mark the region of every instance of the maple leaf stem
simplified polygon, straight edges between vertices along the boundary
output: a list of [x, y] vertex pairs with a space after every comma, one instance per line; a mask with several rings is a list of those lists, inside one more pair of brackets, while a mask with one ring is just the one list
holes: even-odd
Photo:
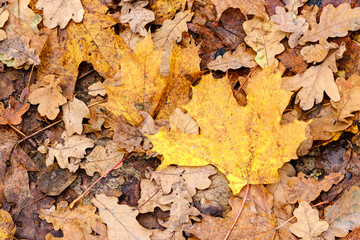
[[244, 206], [246, 200], [248, 195], [250, 186], [248, 182], [247, 185], [247, 186], [245, 194], [240, 208], [234, 220], [225, 237], [223, 240], [227, 240], [232, 230], [236, 224], [238, 219], [240, 216]]
[[86, 196], [89, 191], [102, 179], [108, 175], [111, 171], [117, 167], [132, 154], [130, 153], [124, 157], [116, 164], [104, 174], [99, 178], [88, 188], [77, 198], [74, 201], [73, 200], [69, 206], [71, 210], [77, 202], [85, 196]]

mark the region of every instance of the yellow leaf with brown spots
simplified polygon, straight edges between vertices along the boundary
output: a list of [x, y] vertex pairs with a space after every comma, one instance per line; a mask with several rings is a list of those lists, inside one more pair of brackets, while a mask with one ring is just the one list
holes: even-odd
[[306, 139], [305, 134], [306, 123], [297, 121], [284, 125], [280, 125], [281, 116], [291, 97], [291, 93], [281, 89], [281, 73], [273, 68], [266, 68], [249, 79], [248, 102], [246, 107], [240, 107], [233, 96], [231, 87], [227, 78], [215, 79], [210, 74], [203, 77], [199, 85], [193, 88], [193, 100], [184, 107], [200, 126], [200, 135], [192, 135], [184, 133], [177, 129], [169, 132], [161, 131], [157, 135], [148, 136], [154, 145], [153, 150], [164, 155], [164, 160], [159, 168], [164, 168], [171, 164], [198, 166], [212, 164], [225, 174], [230, 182], [230, 187], [235, 195], [248, 183], [253, 184], [267, 184], [279, 181], [278, 170], [283, 164], [297, 157], [296, 150], [300, 143]]

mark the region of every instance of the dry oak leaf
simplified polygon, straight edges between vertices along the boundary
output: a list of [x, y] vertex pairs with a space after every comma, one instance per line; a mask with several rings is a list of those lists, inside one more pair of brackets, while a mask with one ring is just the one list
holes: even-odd
[[351, 8], [350, 4], [346, 3], [343, 3], [336, 8], [331, 4], [326, 5], [323, 9], [321, 14], [319, 23], [308, 23], [311, 25], [311, 29], [305, 33], [303, 37], [298, 42], [303, 45], [307, 42], [314, 42], [319, 41], [320, 44], [325, 44], [328, 37], [345, 37], [348, 33], [348, 31], [356, 31], [360, 29], [360, 8]]
[[126, 205], [121, 205], [117, 204], [119, 198], [113, 197], [108, 197], [103, 194], [94, 196], [96, 197], [92, 199], [92, 203], [99, 209], [99, 215], [103, 222], [107, 224], [108, 232], [108, 238], [112, 240], [150, 240], [151, 230], [146, 229], [141, 226], [136, 219], [137, 214], [138, 216], [138, 211]]
[[196, 189], [205, 189], [209, 187], [211, 183], [210, 176], [215, 174], [218, 172], [213, 166], [210, 165], [202, 167], [190, 167], [168, 166], [167, 168], [151, 172], [151, 180], [154, 179], [162, 188], [165, 194], [170, 194], [173, 184], [180, 182], [184, 185], [189, 192], [193, 197], [196, 193]]
[[229, 51], [227, 52], [222, 56], [219, 55], [215, 60], [208, 63], [207, 67], [211, 70], [220, 70], [224, 72], [225, 72], [230, 69], [238, 69], [242, 67], [244, 67], [251, 68], [256, 66], [256, 64], [254, 60], [256, 54], [250, 49], [246, 49], [246, 45], [243, 43], [238, 46], [236, 50], [232, 53]]
[[173, 190], [169, 195], [165, 195], [160, 198], [159, 201], [162, 204], [171, 204], [170, 213], [170, 218], [160, 223], [160, 224], [168, 229], [168, 231], [173, 232], [181, 230], [183, 224], [190, 223], [190, 216], [195, 216], [200, 215], [200, 211], [196, 208], [191, 205], [192, 201], [192, 197], [190, 193], [183, 184], [182, 182], [178, 182], [172, 185]]
[[8, 124], [13, 125], [17, 125], [21, 123], [22, 121], [22, 115], [26, 112], [27, 112], [31, 104], [27, 103], [21, 103], [13, 98], [14, 97], [10, 96], [9, 105], [9, 107], [2, 113], [0, 109], [0, 125]]
[[224, 11], [229, 8], [239, 8], [244, 15], [252, 14], [258, 17], [267, 18], [268, 18], [268, 16], [264, 7], [265, 3], [263, 0], [257, 0], [253, 1], [249, 0], [211, 0], [211, 1], [215, 6], [217, 14], [217, 20], [219, 19]]
[[72, 19], [77, 23], [81, 22], [83, 18], [84, 13], [84, 9], [81, 3], [81, 0], [59, 0], [55, 1], [51, 0], [41, 0], [36, 3], [36, 8], [43, 11], [43, 18], [44, 16], [43, 22], [44, 26], [48, 28], [54, 28], [58, 26], [62, 29], [66, 27], [70, 20]]
[[286, 12], [285, 8], [283, 7], [276, 7], [275, 12], [276, 10], [276, 14], [271, 16], [271, 21], [275, 22], [275, 23], [279, 24], [278, 29], [279, 29], [284, 32], [291, 33], [289, 37], [288, 43], [291, 48], [294, 48], [298, 43], [299, 38], [307, 31], [309, 26], [304, 17], [298, 16], [292, 12]]
[[30, 94], [29, 98], [29, 102], [34, 105], [39, 103], [38, 110], [42, 116], [46, 116], [48, 119], [53, 120], [56, 118], [60, 111], [59, 107], [67, 102], [67, 99], [62, 95], [62, 91], [59, 85], [61, 79], [57, 79], [55, 75], [47, 75], [41, 80], [44, 84]]
[[244, 30], [247, 35], [244, 40], [257, 54], [255, 60], [262, 68], [269, 67], [273, 65], [277, 66], [278, 61], [275, 56], [281, 53], [286, 49], [280, 41], [286, 36], [286, 33], [278, 29], [278, 25], [272, 22], [258, 17], [255, 17], [252, 19], [244, 22], [243, 25]]
[[318, 63], [323, 61], [328, 54], [328, 52], [332, 49], [336, 48], [339, 46], [335, 43], [331, 43], [327, 42], [324, 44], [316, 44], [303, 47], [300, 52], [303, 57], [304, 60], [308, 63]]
[[48, 147], [48, 155], [46, 159], [46, 165], [48, 166], [54, 163], [56, 157], [58, 164], [61, 168], [68, 168], [71, 172], [75, 172], [78, 169], [80, 160], [82, 158], [86, 155], [85, 150], [94, 146], [94, 142], [92, 139], [88, 138], [84, 135], [78, 135], [68, 136], [65, 131], [60, 138], [64, 139], [64, 144], [58, 143], [51, 147]]
[[125, 42], [129, 47], [130, 49], [135, 50], [137, 45], [145, 38], [138, 33], [133, 33], [129, 27], [126, 27], [124, 31], [122, 31], [119, 35]]
[[80, 167], [84, 169], [85, 169], [87, 175], [92, 176], [93, 176], [95, 172], [97, 172], [101, 174], [99, 175], [103, 175], [117, 163], [123, 158], [124, 154], [118, 151], [117, 152], [117, 148], [116, 144], [111, 141], [109, 141], [106, 146], [107, 147], [100, 146], [96, 146], [88, 156], [87, 156], [85, 161], [81, 162]]
[[296, 202], [300, 202], [304, 201], [307, 202], [311, 202], [317, 198], [322, 191], [328, 191], [334, 184], [338, 184], [345, 176], [340, 172], [336, 173], [332, 173], [326, 177], [321, 181], [316, 180], [308, 176], [302, 172], [300, 172], [297, 177], [297, 179], [290, 179], [288, 182], [288, 186], [285, 187], [285, 197], [287, 201], [291, 204], [295, 204]]
[[289, 12], [293, 12], [296, 16], [298, 13], [298, 8], [299, 8], [305, 4], [308, 0], [281, 0], [285, 3], [285, 7]]
[[37, 26], [42, 20], [42, 17], [39, 15], [34, 13], [29, 7], [30, 1], [32, 0], [7, 0], [7, 3], [6, 8], [10, 13], [10, 22], [14, 16], [20, 20], [22, 22], [27, 24], [33, 31], [34, 32], [38, 34], [39, 30]]
[[193, 100], [184, 107], [200, 126], [201, 131], [200, 135], [189, 135], [178, 130], [167, 132], [161, 131], [155, 135], [148, 136], [154, 145], [153, 151], [163, 154], [164, 158], [160, 168], [164, 168], [169, 165], [174, 164], [192, 166], [201, 166], [211, 164], [215, 166], [228, 177], [233, 194], [237, 194], [247, 183], [254, 184], [273, 183], [279, 181], [277, 170], [286, 162], [297, 157], [296, 150], [300, 143], [306, 139], [305, 134], [306, 123], [297, 121], [284, 125], [280, 125], [281, 116], [292, 94], [281, 88], [281, 73], [273, 68], [266, 68], [256, 73], [249, 81], [248, 92], [248, 103], [246, 107], [240, 107], [233, 96], [231, 87], [227, 78], [214, 80], [211, 74], [203, 77], [199, 85], [193, 88]]
[[134, 33], [138, 33], [142, 36], [146, 36], [147, 32], [145, 28], [144, 29], [145, 25], [155, 20], [155, 14], [151, 11], [144, 8], [147, 4], [148, 6], [148, 1], [135, 1], [131, 3], [130, 2], [126, 2], [123, 6], [122, 4], [120, 19], [121, 23], [129, 23], [130, 28]]
[[85, 10], [83, 21], [80, 23], [70, 22], [68, 26], [62, 31], [62, 36], [60, 39], [60, 46], [65, 50], [65, 54], [63, 57], [63, 61], [69, 59], [74, 62], [76, 69], [84, 61], [91, 63], [96, 71], [103, 77], [106, 79], [114, 76], [119, 71], [120, 67], [119, 60], [122, 54], [129, 49], [127, 45], [120, 36], [115, 33], [111, 26], [116, 25], [119, 21], [108, 13], [107, 15], [108, 7], [100, 0], [81, 0]]
[[98, 96], [96, 95], [104, 96], [106, 95], [106, 91], [103, 85], [99, 80], [98, 82], [91, 84], [88, 88], [88, 94], [92, 96]]
[[[30, 47], [30, 38], [25, 35], [20, 35], [16, 32], [12, 30], [11, 31], [7, 30], [7, 38], [1, 42], [0, 47], [0, 52], [2, 59], [8, 61], [12, 61], [11, 64], [14, 68], [20, 68], [24, 65], [40, 65], [40, 58], [38, 57], [38, 53], [35, 53], [35, 49]], [[9, 66], [10, 63], [6, 65]]]
[[[5, 9], [0, 15], [0, 28], [2, 28], [8, 19], [9, 17], [9, 11]], [[6, 37], [6, 32], [2, 29], [0, 29], [0, 41], [4, 40]]]
[[171, 127], [176, 127], [180, 129], [182, 131], [188, 134], [193, 134], [197, 135], [201, 132], [200, 131], [199, 127], [196, 121], [187, 113], [183, 113], [181, 109], [177, 108], [178, 109], [175, 109], [169, 120]]
[[338, 78], [336, 81], [340, 94], [340, 101], [334, 102], [336, 101], [331, 100], [331, 104], [336, 110], [335, 115], [337, 116], [336, 120], [347, 122], [346, 118], [352, 117], [354, 116], [353, 112], [360, 110], [360, 76], [354, 73], [347, 81], [343, 78]]
[[160, 72], [162, 76], [168, 76], [170, 73], [170, 61], [173, 43], [173, 41], [177, 43], [181, 41], [182, 37], [182, 33], [188, 31], [187, 22], [191, 20], [193, 13], [187, 12], [178, 12], [173, 20], [165, 20], [162, 27], [155, 32], [153, 38], [154, 43], [156, 48], [163, 48], [162, 63], [160, 66]]
[[345, 46], [341, 44], [340, 48], [329, 52], [328, 56], [326, 58], [321, 65], [313, 66], [309, 68], [303, 73], [298, 74], [292, 77], [284, 78], [283, 83], [283, 88], [289, 91], [294, 91], [300, 89], [296, 95], [295, 104], [299, 103], [301, 108], [304, 110], [308, 110], [312, 108], [315, 102], [317, 104], [323, 100], [324, 92], [334, 101], [339, 101], [340, 97], [338, 89], [334, 81], [334, 77], [333, 73], [337, 72], [336, 60], [342, 57], [345, 50]]
[[[147, 111], [153, 118], [156, 114], [160, 118], [170, 116], [174, 109], [180, 105], [177, 104], [185, 104], [190, 100], [189, 95], [191, 88], [191, 81], [185, 77], [199, 70], [199, 64], [201, 60], [197, 53], [197, 47], [192, 46], [184, 49], [174, 45], [171, 57], [170, 68], [171, 72], [170, 76], [164, 77], [160, 75], [160, 69], [162, 53], [161, 49], [154, 50], [154, 44], [152, 41], [149, 33], [145, 38], [137, 47], [134, 51], [124, 54], [120, 60], [123, 86], [117, 87], [105, 86], [108, 96], [108, 102], [103, 104], [117, 116], [122, 115], [132, 124], [139, 126], [143, 118], [138, 111]], [[161, 109], [163, 105], [165, 109]]]
[[15, 233], [16, 227], [10, 214], [10, 213], [2, 209], [0, 209], [0, 239], [5, 240], [10, 240], [14, 239], [14, 235]]
[[[155, 13], [155, 19], [154, 24], [159, 24], [163, 25], [163, 22], [174, 17], [177, 12], [180, 12], [185, 8], [186, 0], [156, 0], [151, 2], [151, 7], [150, 5], [151, 10]], [[189, 10], [192, 7], [188, 7]]]
[[162, 188], [154, 181], [147, 179], [141, 179], [140, 185], [141, 191], [141, 196], [139, 200], [138, 201], [138, 209], [140, 213], [154, 212], [155, 207], [158, 207], [162, 209], [162, 211], [166, 211], [170, 210], [170, 206], [167, 204], [162, 204], [159, 202], [160, 198], [164, 195]]
[[90, 112], [88, 108], [84, 102], [74, 97], [73, 101], [68, 101], [67, 103], [62, 106], [63, 114], [64, 114], [63, 119], [67, 133], [68, 137], [69, 136], [75, 134], [73, 133], [82, 134], [83, 129], [83, 125], [82, 124], [83, 118], [90, 118]]
[[[245, 204], [240, 217], [231, 232], [228, 239], [245, 240], [251, 239], [258, 240], [287, 239], [292, 240], [291, 236], [287, 238], [279, 238], [284, 233], [283, 228], [277, 229], [277, 222], [273, 213], [269, 212], [258, 211], [255, 204], [252, 201]], [[195, 223], [190, 229], [186, 231], [191, 233], [199, 239], [205, 239], [220, 240], [224, 239], [238, 212], [241, 205], [242, 199], [233, 197], [229, 201], [229, 202], [232, 209], [225, 218], [214, 217], [202, 214], [203, 219], [201, 223]]]
[[325, 221], [319, 221], [319, 216], [317, 210], [312, 208], [307, 202], [301, 202], [296, 210], [295, 209], [293, 215], [297, 218], [297, 222], [293, 224], [289, 227], [290, 231], [300, 238], [304, 240], [309, 240], [318, 239], [317, 237], [323, 232], [329, 228], [329, 224]]
[[343, 196], [334, 203], [325, 209], [324, 218], [329, 224], [329, 229], [321, 235], [327, 240], [333, 240], [337, 237], [344, 237], [348, 234], [349, 230], [352, 230], [356, 227], [360, 225], [360, 190], [358, 186], [353, 186], [350, 190], [345, 192]]
[[54, 205], [49, 209], [39, 209], [39, 217], [44, 220], [48, 222], [53, 224], [55, 230], [62, 230], [63, 234], [63, 238], [57, 238], [49, 233], [45, 236], [47, 240], [65, 239], [82, 240], [86, 239], [97, 240], [103, 240], [108, 239], [106, 235], [106, 225], [102, 223], [100, 217], [95, 214], [96, 208], [92, 206], [87, 206], [77, 205], [74, 209], [70, 209], [66, 201], [63, 201], [59, 203], [58, 202], [56, 210]]

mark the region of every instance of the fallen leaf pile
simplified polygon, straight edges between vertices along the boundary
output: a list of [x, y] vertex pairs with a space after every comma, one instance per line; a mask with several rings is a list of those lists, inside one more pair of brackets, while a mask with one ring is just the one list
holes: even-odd
[[299, 239], [357, 239], [360, 234], [360, 131], [360, 67], [360, 5], [358, 1], [250, 0], [55, 0], [0, 1], [0, 239], [107, 239], [111, 240], [264, 239], [294, 240]]

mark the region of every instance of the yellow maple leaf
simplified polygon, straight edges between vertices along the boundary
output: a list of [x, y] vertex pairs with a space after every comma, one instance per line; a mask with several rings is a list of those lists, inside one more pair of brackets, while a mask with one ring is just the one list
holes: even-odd
[[185, 76], [200, 70], [199, 66], [200, 60], [197, 52], [198, 48], [193, 45], [187, 48], [182, 49], [178, 46], [174, 46], [170, 59], [170, 75], [165, 77], [160, 75], [160, 70], [162, 54], [162, 49], [154, 49], [154, 44], [149, 33], [142, 42], [140, 42], [134, 51], [124, 54], [120, 60], [121, 70], [121, 79], [124, 85], [117, 87], [105, 86], [108, 96], [108, 102], [104, 105], [117, 116], [122, 115], [132, 124], [139, 125], [142, 120], [142, 116], [137, 112], [142, 111], [146, 111], [153, 117], [160, 113], [163, 118], [169, 117], [173, 110], [177, 107], [187, 103], [189, 100], [189, 93], [191, 89], [191, 80]]
[[177, 129], [169, 132], [162, 131], [155, 135], [149, 137], [154, 145], [153, 151], [163, 154], [164, 158], [160, 168], [173, 164], [193, 166], [212, 164], [225, 174], [230, 182], [230, 187], [236, 195], [245, 184], [264, 184], [273, 183], [279, 180], [277, 170], [286, 162], [297, 157], [296, 150], [300, 143], [306, 139], [305, 134], [306, 123], [298, 121], [284, 125], [280, 125], [281, 116], [289, 101], [291, 93], [281, 89], [281, 73], [273, 68], [266, 68], [254, 76], [250, 81], [248, 92], [248, 103], [246, 107], [241, 107], [235, 100], [227, 77], [215, 80], [211, 75], [204, 76], [198, 86], [193, 88], [193, 100], [184, 107], [199, 124], [201, 131], [200, 135], [192, 135], [186, 134]]

